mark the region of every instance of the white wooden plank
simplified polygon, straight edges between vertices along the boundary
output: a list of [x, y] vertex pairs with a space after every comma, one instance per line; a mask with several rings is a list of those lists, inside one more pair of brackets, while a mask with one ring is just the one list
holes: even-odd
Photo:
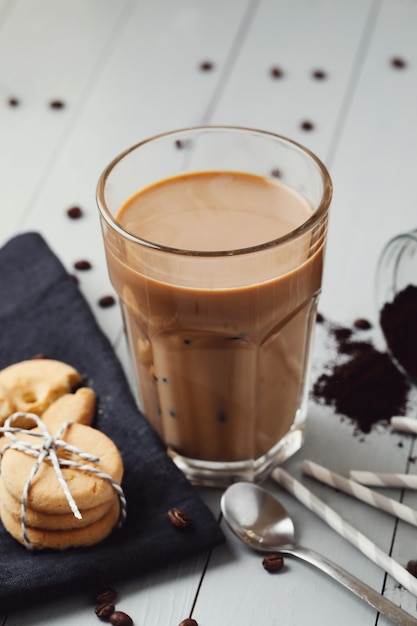
[[0, 28], [2, 28], [10, 13], [12, 9], [13, 1], [14, 0], [0, 0]]
[[[416, 227], [417, 213], [417, 200], [415, 185], [417, 126], [415, 116], [417, 97], [417, 56], [415, 30], [417, 19], [417, 4], [410, 0], [385, 0], [382, 5], [366, 57], [359, 78], [355, 94], [331, 168], [335, 187], [335, 196], [328, 243], [328, 258], [323, 289], [322, 307], [332, 317], [344, 317], [350, 321], [360, 314], [375, 319], [377, 315], [374, 297], [374, 278], [377, 261], [384, 245], [394, 235]], [[394, 69], [390, 63], [395, 56], [407, 60], [407, 68]]]
[[[262, 0], [237, 59], [231, 76], [210, 118], [210, 123], [217, 123], [257, 127], [287, 136], [307, 146], [324, 160], [335, 132], [348, 89], [350, 76], [354, 69], [361, 38], [366, 35], [366, 25], [373, 2], [357, 0], [347, 3], [342, 0], [321, 0], [312, 2], [308, 0]], [[269, 71], [274, 67], [281, 68], [282, 78], [272, 78]], [[306, 131], [299, 126], [304, 121], [311, 121], [314, 125], [314, 130]], [[312, 73], [316, 70], [322, 70], [327, 76], [322, 80], [314, 79]]]
[[[2, 241], [19, 227], [21, 220], [55, 158], [55, 151], [76, 117], [82, 100], [97, 72], [97, 63], [105, 54], [119, 20], [128, 6], [128, 0], [115, 3], [110, 0], [75, 0], [71, 2], [48, 0], [16, 0], [8, 9], [0, 34], [0, 134], [0, 205], [2, 213]], [[61, 100], [66, 106], [61, 109], [50, 109], [50, 101]], [[7, 101], [12, 97], [20, 101], [18, 106], [8, 106]]]

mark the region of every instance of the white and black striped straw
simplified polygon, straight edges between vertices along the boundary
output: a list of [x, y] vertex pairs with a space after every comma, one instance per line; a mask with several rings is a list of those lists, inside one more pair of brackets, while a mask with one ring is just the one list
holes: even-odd
[[363, 485], [378, 487], [393, 487], [409, 489], [417, 489], [417, 475], [413, 475], [401, 473], [397, 473], [375, 472], [369, 471], [351, 470], [349, 473], [349, 477], [353, 480]]
[[413, 594], [417, 596], [417, 578], [412, 575], [402, 566], [382, 550], [373, 542], [341, 517], [339, 514], [309, 491], [306, 487], [296, 480], [281, 468], [277, 468], [272, 472], [272, 477], [283, 487], [310, 510], [316, 514], [334, 530], [390, 575], [399, 583]]
[[417, 526], [417, 511], [395, 500], [382, 495], [355, 481], [346, 478], [316, 463], [307, 460], [302, 463], [301, 469], [304, 473], [338, 490], [348, 494], [369, 505], [379, 509], [412, 525]]

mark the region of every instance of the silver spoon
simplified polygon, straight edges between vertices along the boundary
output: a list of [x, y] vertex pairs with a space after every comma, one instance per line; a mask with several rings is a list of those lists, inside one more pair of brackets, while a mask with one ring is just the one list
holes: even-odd
[[221, 510], [226, 521], [236, 536], [251, 547], [257, 550], [271, 552], [278, 552], [282, 554], [297, 557], [313, 565], [343, 585], [400, 626], [408, 626], [417, 625], [417, 620], [402, 609], [367, 585], [325, 557], [307, 548], [300, 546], [295, 542], [293, 522], [284, 507], [266, 490], [256, 485], [249, 483], [240, 482], [232, 485], [224, 492], [221, 501]]

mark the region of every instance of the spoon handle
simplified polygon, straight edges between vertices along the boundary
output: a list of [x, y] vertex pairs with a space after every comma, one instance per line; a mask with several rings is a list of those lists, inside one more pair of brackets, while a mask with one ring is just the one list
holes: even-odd
[[398, 606], [342, 568], [325, 557], [312, 550], [298, 545], [290, 548], [279, 549], [280, 552], [297, 557], [316, 567], [343, 585], [364, 600], [370, 605], [388, 617], [396, 624], [400, 626], [408, 626], [417, 625], [417, 620]]

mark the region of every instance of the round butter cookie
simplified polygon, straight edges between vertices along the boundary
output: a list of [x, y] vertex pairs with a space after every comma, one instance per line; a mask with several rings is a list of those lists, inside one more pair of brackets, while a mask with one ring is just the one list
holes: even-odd
[[15, 405], [13, 401], [9, 392], [5, 386], [0, 383], [0, 426], [3, 426], [5, 421], [10, 415], [16, 411]]
[[[29, 527], [46, 530], [66, 530], [80, 528], [91, 524], [97, 521], [105, 515], [111, 509], [118, 497], [116, 493], [109, 501], [95, 507], [80, 511], [83, 519], [78, 519], [73, 513], [61, 514], [53, 514], [43, 513], [30, 508], [26, 506], [26, 522]], [[8, 492], [0, 477], [0, 507], [8, 512], [17, 522], [21, 523], [21, 502], [15, 498]]]
[[62, 396], [52, 403], [41, 416], [42, 421], [46, 424], [49, 430], [53, 432], [57, 430], [64, 422], [70, 421], [87, 425], [91, 425], [94, 419], [96, 404], [96, 396], [92, 389], [85, 387], [81, 387], [74, 393], [69, 393]]
[[[64, 550], [69, 548], [90, 546], [100, 542], [106, 538], [117, 524], [120, 512], [119, 500], [116, 500], [109, 512], [97, 521], [85, 527], [69, 530], [44, 530], [27, 527], [26, 531], [32, 549], [39, 550], [48, 548], [59, 550]], [[0, 504], [0, 516], [4, 526], [11, 536], [21, 543], [25, 544], [23, 536], [21, 524]]]
[[[67, 428], [62, 437], [64, 441], [81, 450], [100, 458], [98, 462], [83, 461], [79, 456], [66, 450], [58, 449], [58, 456], [78, 463], [87, 464], [108, 475], [120, 485], [123, 474], [123, 464], [121, 456], [114, 442], [102, 432], [89, 426], [73, 423]], [[50, 514], [59, 514], [72, 513], [53, 466], [46, 459], [40, 466], [31, 483], [26, 505], [31, 509]], [[83, 511], [96, 507], [109, 501], [115, 493], [114, 488], [107, 480], [90, 472], [76, 468], [62, 466], [61, 469], [70, 491], [79, 509]], [[4, 451], [1, 463], [1, 478], [6, 489], [13, 497], [21, 501], [24, 488], [36, 459], [36, 458], [24, 452], [10, 448]], [[39, 439], [26, 433], [17, 433], [19, 440], [35, 443], [39, 443]], [[37, 427], [30, 432], [41, 433], [41, 429]]]
[[[16, 411], [29, 412], [34, 413], [39, 416], [59, 397], [69, 392], [82, 382], [82, 376], [71, 366], [60, 361], [49, 359], [31, 359], [13, 364], [0, 371], [0, 385], [6, 389]], [[15, 423], [15, 425], [26, 427], [22, 417], [22, 424]]]

